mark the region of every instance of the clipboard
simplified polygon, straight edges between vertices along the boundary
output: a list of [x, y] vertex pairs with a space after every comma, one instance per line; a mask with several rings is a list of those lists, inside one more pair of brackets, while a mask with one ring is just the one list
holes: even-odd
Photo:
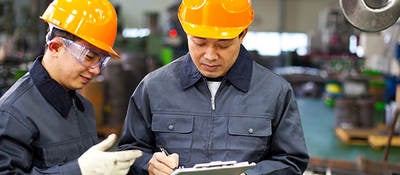
[[257, 164], [255, 163], [241, 162], [237, 163], [236, 161], [212, 161], [214, 162], [207, 163], [197, 164], [191, 168], [179, 168], [174, 171], [171, 175], [239, 175], [248, 169], [252, 168]]

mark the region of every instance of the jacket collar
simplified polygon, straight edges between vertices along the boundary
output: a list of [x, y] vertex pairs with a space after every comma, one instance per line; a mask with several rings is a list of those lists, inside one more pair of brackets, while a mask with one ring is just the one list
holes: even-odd
[[74, 99], [77, 104], [78, 110], [84, 111], [84, 107], [83, 107], [82, 103], [76, 95], [76, 92], [73, 90], [69, 91], [65, 91], [63, 87], [50, 77], [48, 73], [42, 65], [41, 62], [44, 57], [38, 57], [33, 64], [33, 65], [29, 72], [32, 78], [34, 84], [42, 95], [50, 105], [52, 105], [63, 117], [67, 117], [70, 110], [73, 104]]
[[[253, 67], [251, 56], [244, 47], [241, 45], [238, 57], [234, 64], [228, 72], [226, 76], [227, 81], [228, 81], [241, 91], [246, 92], [249, 90], [252, 71], [252, 65]], [[192, 86], [203, 77], [194, 64], [191, 58], [189, 53], [184, 56], [184, 60], [180, 70], [181, 84], [184, 90]]]

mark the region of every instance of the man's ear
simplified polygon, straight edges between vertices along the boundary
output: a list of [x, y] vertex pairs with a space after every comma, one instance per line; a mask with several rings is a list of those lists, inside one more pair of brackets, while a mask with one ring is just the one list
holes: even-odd
[[50, 43], [49, 41], [48, 48], [49, 50], [53, 52], [57, 52], [60, 51], [62, 44], [59, 42], [55, 41], [51, 41]]
[[53, 40], [49, 42], [47, 47], [48, 51], [52, 56], [50, 57], [58, 57], [64, 53], [65, 49], [63, 46], [62, 41], [60, 39], [54, 38]]
[[239, 36], [240, 43], [242, 43], [244, 38], [248, 31], [248, 28], [247, 28], [241, 32]]

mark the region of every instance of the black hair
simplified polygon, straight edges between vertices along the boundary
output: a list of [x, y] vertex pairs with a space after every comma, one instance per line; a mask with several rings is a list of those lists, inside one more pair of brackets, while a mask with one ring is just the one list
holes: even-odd
[[82, 40], [80, 38], [68, 32], [58, 28], [54, 27], [53, 28], [48, 30], [49, 33], [46, 35], [46, 41], [50, 41], [54, 38], [56, 37], [60, 37], [64, 38], [74, 41]]
[[238, 35], [239, 37], [240, 38], [244, 33], [244, 31], [243, 31]]

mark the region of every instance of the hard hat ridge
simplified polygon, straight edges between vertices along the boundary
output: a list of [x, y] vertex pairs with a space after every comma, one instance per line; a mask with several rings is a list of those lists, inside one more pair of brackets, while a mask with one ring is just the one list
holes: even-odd
[[251, 24], [254, 18], [254, 12], [252, 8], [250, 0], [183, 0], [178, 10], [178, 17], [181, 23], [183, 28], [187, 34], [200, 37], [222, 39], [227, 39], [236, 37], [245, 29]]

